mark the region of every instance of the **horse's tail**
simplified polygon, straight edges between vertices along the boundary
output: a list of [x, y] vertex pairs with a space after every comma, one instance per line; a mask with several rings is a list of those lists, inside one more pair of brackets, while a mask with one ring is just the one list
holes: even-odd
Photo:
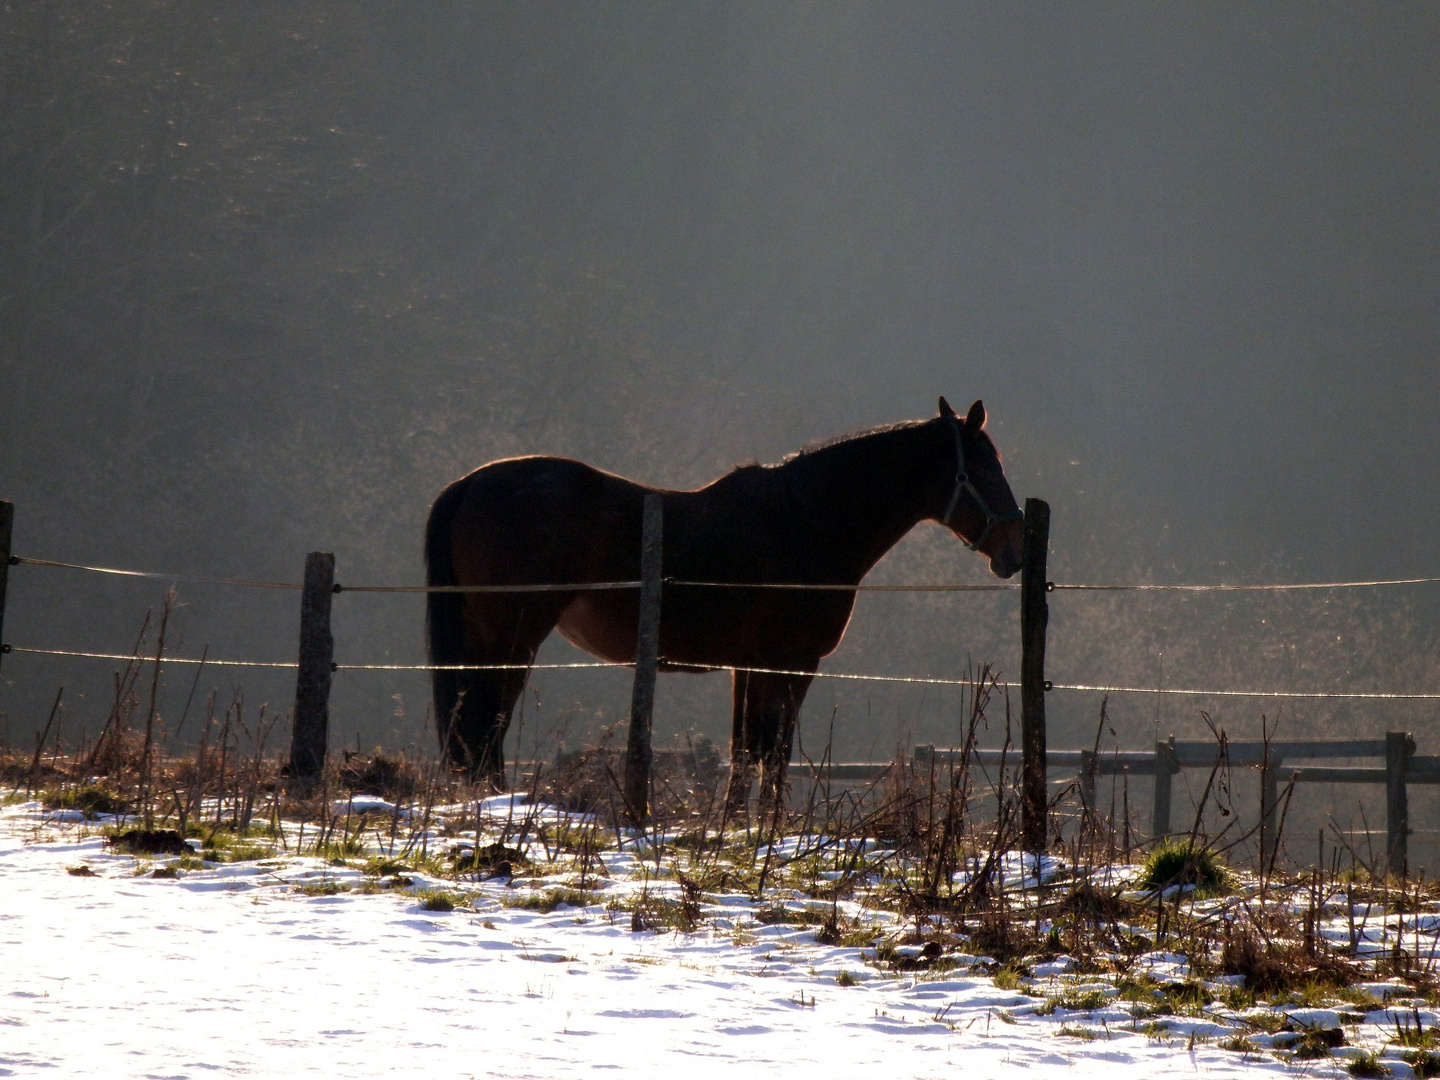
[[[457, 584], [451, 551], [451, 525], [465, 489], [465, 480], [459, 480], [447, 487], [434, 502], [428, 518], [425, 533], [426, 583], [430, 586], [452, 586]], [[432, 665], [463, 664], [463, 595], [455, 592], [432, 592], [427, 594], [427, 630], [429, 659]], [[433, 671], [432, 687], [436, 724], [443, 742], [459, 699], [460, 671]]]

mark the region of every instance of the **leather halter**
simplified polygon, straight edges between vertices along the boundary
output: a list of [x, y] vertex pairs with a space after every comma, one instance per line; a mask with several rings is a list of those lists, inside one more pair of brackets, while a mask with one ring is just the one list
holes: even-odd
[[1006, 521], [1023, 519], [1023, 511], [1018, 507], [1011, 511], [1000, 513], [995, 512], [968, 476], [962, 442], [961, 421], [956, 416], [953, 421], [957, 460], [957, 470], [954, 487], [945, 512], [939, 523], [948, 527], [962, 494], [968, 492], [978, 508], [985, 516], [985, 524], [978, 536], [972, 541], [957, 533], [967, 548], [978, 551], [996, 524]]

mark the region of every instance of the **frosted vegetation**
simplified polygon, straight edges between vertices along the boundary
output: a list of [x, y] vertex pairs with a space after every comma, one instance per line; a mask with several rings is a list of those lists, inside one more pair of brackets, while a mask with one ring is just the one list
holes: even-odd
[[[1440, 894], [1428, 883], [1374, 876], [1354, 852], [1329, 847], [1316, 868], [1298, 873], [1246, 864], [1240, 836], [1207, 833], [1200, 814], [1189, 834], [1145, 849], [1107, 811], [1080, 803], [1073, 785], [1058, 792], [1051, 854], [1019, 855], [1012, 771], [958, 765], [927, 776], [902, 766], [860, 789], [829, 783], [823, 760], [795, 767], [788, 804], [726, 812], [712, 751], [659, 756], [655, 812], [647, 829], [628, 828], [613, 779], [619, 759], [604, 746], [539, 767], [511, 794], [467, 788], [431, 763], [352, 754], [312, 792], [287, 791], [276, 761], [237, 741], [214, 740], [201, 756], [149, 760], [134, 733], [85, 760], [6, 759], [11, 793], [0, 816], [0, 942], [14, 977], [2, 1065], [79, 1075], [97, 1067], [95, 1054], [122, 1055], [137, 1074], [173, 1066], [229, 1072], [323, 1069], [361, 1076], [422, 1056], [427, 1068], [532, 1077], [605, 1064], [642, 1073], [694, 1056], [768, 1075], [793, 1070], [797, 1048], [833, 1075], [928, 1075], [964, 1064], [1050, 1068], [1145, 1077], [1182, 1066], [1217, 1076], [1285, 1071], [1298, 1062], [1318, 1075], [1431, 1076], [1440, 1066], [1435, 958], [1440, 946]], [[259, 1027], [224, 1020], [234, 1009], [266, 1020]], [[60, 1035], [80, 1023], [84, 1044]]]

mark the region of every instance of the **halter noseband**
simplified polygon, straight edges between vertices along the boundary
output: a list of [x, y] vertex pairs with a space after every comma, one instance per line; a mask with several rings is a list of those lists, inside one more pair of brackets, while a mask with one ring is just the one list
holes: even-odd
[[985, 517], [985, 525], [973, 542], [960, 535], [963, 544], [972, 550], [978, 551], [996, 524], [1006, 521], [1023, 519], [1023, 511], [1019, 508], [1003, 513], [996, 513], [970, 479], [966, 467], [961, 434], [961, 422], [957, 416], [953, 421], [953, 430], [956, 445], [957, 469], [954, 488], [945, 512], [940, 520], [941, 524], [948, 527], [962, 494], [968, 492]]

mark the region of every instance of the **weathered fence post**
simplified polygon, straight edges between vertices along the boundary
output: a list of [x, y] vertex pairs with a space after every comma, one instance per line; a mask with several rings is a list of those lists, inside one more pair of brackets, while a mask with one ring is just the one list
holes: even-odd
[[1405, 876], [1408, 872], [1408, 795], [1406, 781], [1409, 760], [1415, 749], [1415, 743], [1407, 732], [1387, 732], [1385, 743], [1387, 848], [1387, 870], [1393, 876]]
[[652, 758], [651, 733], [658, 657], [663, 555], [663, 497], [653, 493], [644, 496], [641, 545], [641, 580], [635, 669], [625, 775], [625, 796], [628, 810], [635, 824], [643, 824], [648, 817]]
[[334, 643], [331, 627], [331, 609], [334, 590], [334, 553], [312, 552], [307, 555], [302, 593], [298, 664], [289, 769], [289, 776], [303, 783], [317, 779], [323, 771], [327, 749], [328, 725], [328, 700], [332, 679]]
[[1171, 807], [1172, 777], [1178, 770], [1175, 747], [1175, 738], [1172, 734], [1168, 741], [1155, 743], [1154, 789], [1151, 824], [1151, 835], [1153, 840], [1160, 840], [1171, 832]]
[[[7, 501], [0, 501], [0, 645], [3, 645], [3, 634], [4, 618], [8, 581], [8, 573], [11, 557], [13, 525], [13, 504]], [[4, 648], [0, 648], [0, 659], [3, 659]]]
[[1022, 771], [1021, 794], [1023, 847], [1025, 851], [1040, 854], [1046, 849], [1048, 838], [1046, 770], [1045, 667], [1046, 630], [1048, 622], [1047, 583], [1046, 579], [1050, 509], [1046, 501], [1030, 498], [1025, 503], [1022, 548], [1021, 591], [1021, 637]]
[[1095, 801], [1096, 759], [1096, 753], [1092, 750], [1080, 750], [1080, 769], [1077, 777], [1078, 787], [1083, 809], [1087, 815], [1093, 813]]
[[918, 744], [914, 746], [912, 757], [912, 765], [917, 774], [928, 774], [932, 771], [935, 761], [935, 744]]

